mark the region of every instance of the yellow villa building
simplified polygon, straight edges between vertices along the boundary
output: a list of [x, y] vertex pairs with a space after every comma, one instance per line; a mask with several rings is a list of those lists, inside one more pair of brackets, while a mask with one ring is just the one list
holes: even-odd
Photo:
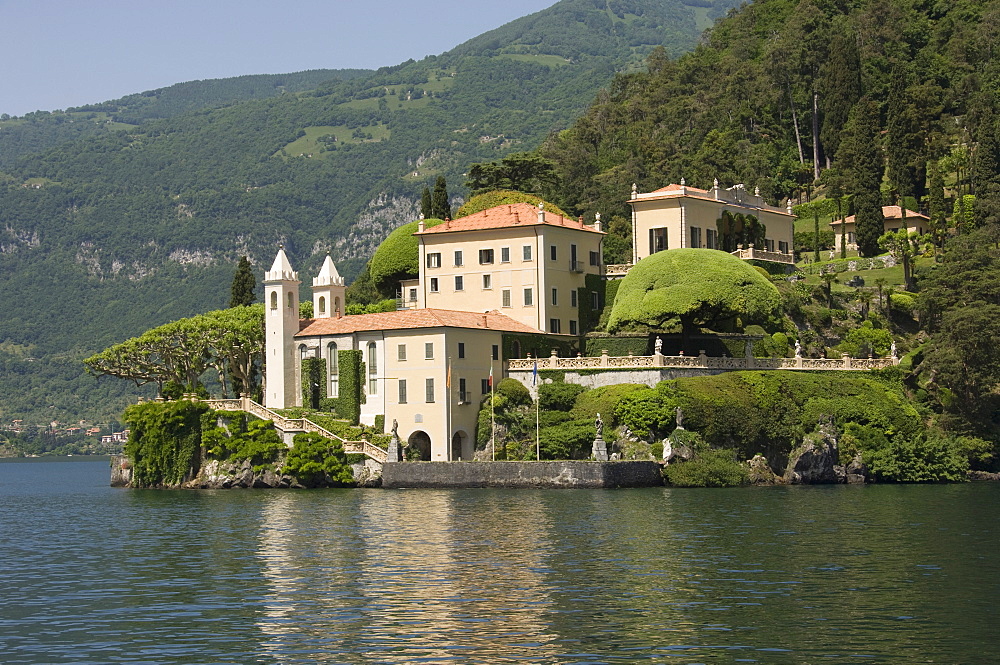
[[[838, 252], [841, 248], [842, 237], [846, 238], [847, 250], [857, 250], [856, 233], [856, 215], [851, 215], [842, 220], [835, 220], [829, 223], [834, 233], [835, 248]], [[922, 235], [930, 232], [932, 227], [929, 216], [907, 209], [905, 220], [905, 228], [908, 232]], [[882, 207], [884, 219], [884, 232], [894, 232], [904, 228], [903, 224], [904, 220], [901, 207], [896, 205]]]

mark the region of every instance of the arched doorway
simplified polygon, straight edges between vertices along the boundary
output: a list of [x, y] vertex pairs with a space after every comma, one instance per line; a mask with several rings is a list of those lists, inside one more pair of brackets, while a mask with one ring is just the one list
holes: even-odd
[[431, 441], [429, 436], [426, 432], [418, 430], [412, 433], [408, 438], [407, 444], [409, 448], [415, 449], [420, 452], [420, 461], [431, 461]]
[[451, 444], [451, 452], [450, 459], [453, 461], [458, 461], [463, 459], [463, 445], [465, 437], [463, 436], [463, 432], [459, 431], [454, 433]]

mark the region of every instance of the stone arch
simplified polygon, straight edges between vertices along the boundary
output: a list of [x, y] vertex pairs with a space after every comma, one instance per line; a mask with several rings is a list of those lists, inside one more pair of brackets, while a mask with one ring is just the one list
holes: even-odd
[[431, 461], [431, 440], [428, 434], [421, 430], [417, 430], [408, 436], [407, 446], [420, 451], [420, 461]]
[[471, 439], [465, 431], [460, 430], [453, 433], [451, 444], [451, 455], [450, 460], [455, 461], [464, 460], [468, 461], [472, 459]]

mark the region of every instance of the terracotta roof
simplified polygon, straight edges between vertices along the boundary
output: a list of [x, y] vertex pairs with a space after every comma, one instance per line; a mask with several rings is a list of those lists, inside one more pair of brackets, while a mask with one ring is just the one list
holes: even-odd
[[679, 184], [673, 183], [655, 190], [650, 193], [666, 193], [681, 192], [683, 189], [690, 193], [708, 194], [710, 190], [706, 190], [689, 186], [683, 186]]
[[[882, 207], [883, 215], [885, 219], [902, 219], [901, 206], [895, 205]], [[929, 222], [929, 217], [918, 212], [907, 209], [906, 214], [907, 219], [921, 219]], [[844, 220], [846, 223], [851, 224], [855, 222], [855, 215], [851, 215]], [[841, 224], [840, 220], [834, 220], [829, 223], [831, 226]]]
[[710, 190], [706, 190], [690, 186], [673, 183], [648, 193], [640, 193], [626, 201], [631, 204], [635, 203], [677, 198], [685, 196], [691, 198], [716, 202], [724, 205], [744, 208], [754, 210], [764, 210], [772, 214], [785, 215], [794, 219], [795, 215], [782, 208], [770, 206], [759, 206], [748, 203], [729, 200], [722, 198], [716, 199]]
[[300, 330], [295, 337], [344, 334], [365, 331], [447, 327], [492, 330], [533, 334], [538, 334], [542, 332], [513, 319], [496, 310], [480, 313], [427, 308], [429, 309], [400, 310], [391, 312], [344, 316], [340, 318], [306, 319], [300, 321]]
[[[498, 206], [432, 227], [414, 235], [427, 235], [440, 233], [516, 227], [521, 226], [525, 227], [539, 225], [538, 214], [540, 209], [527, 203], [518, 203]], [[549, 226], [571, 228], [577, 230], [604, 234], [577, 220], [570, 219], [554, 213], [546, 211], [544, 217], [544, 225]]]

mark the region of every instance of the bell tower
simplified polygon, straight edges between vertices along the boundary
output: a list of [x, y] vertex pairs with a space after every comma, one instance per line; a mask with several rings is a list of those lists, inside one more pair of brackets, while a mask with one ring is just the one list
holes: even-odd
[[327, 255], [319, 273], [312, 281], [313, 291], [313, 317], [318, 318], [338, 318], [344, 314], [346, 289], [344, 277], [340, 276], [330, 256]]
[[298, 275], [292, 268], [283, 250], [280, 246], [270, 270], [266, 271], [263, 283], [265, 292], [265, 405], [269, 408], [287, 408], [297, 405], [300, 393], [296, 379], [296, 359], [294, 336], [299, 331], [299, 284]]

